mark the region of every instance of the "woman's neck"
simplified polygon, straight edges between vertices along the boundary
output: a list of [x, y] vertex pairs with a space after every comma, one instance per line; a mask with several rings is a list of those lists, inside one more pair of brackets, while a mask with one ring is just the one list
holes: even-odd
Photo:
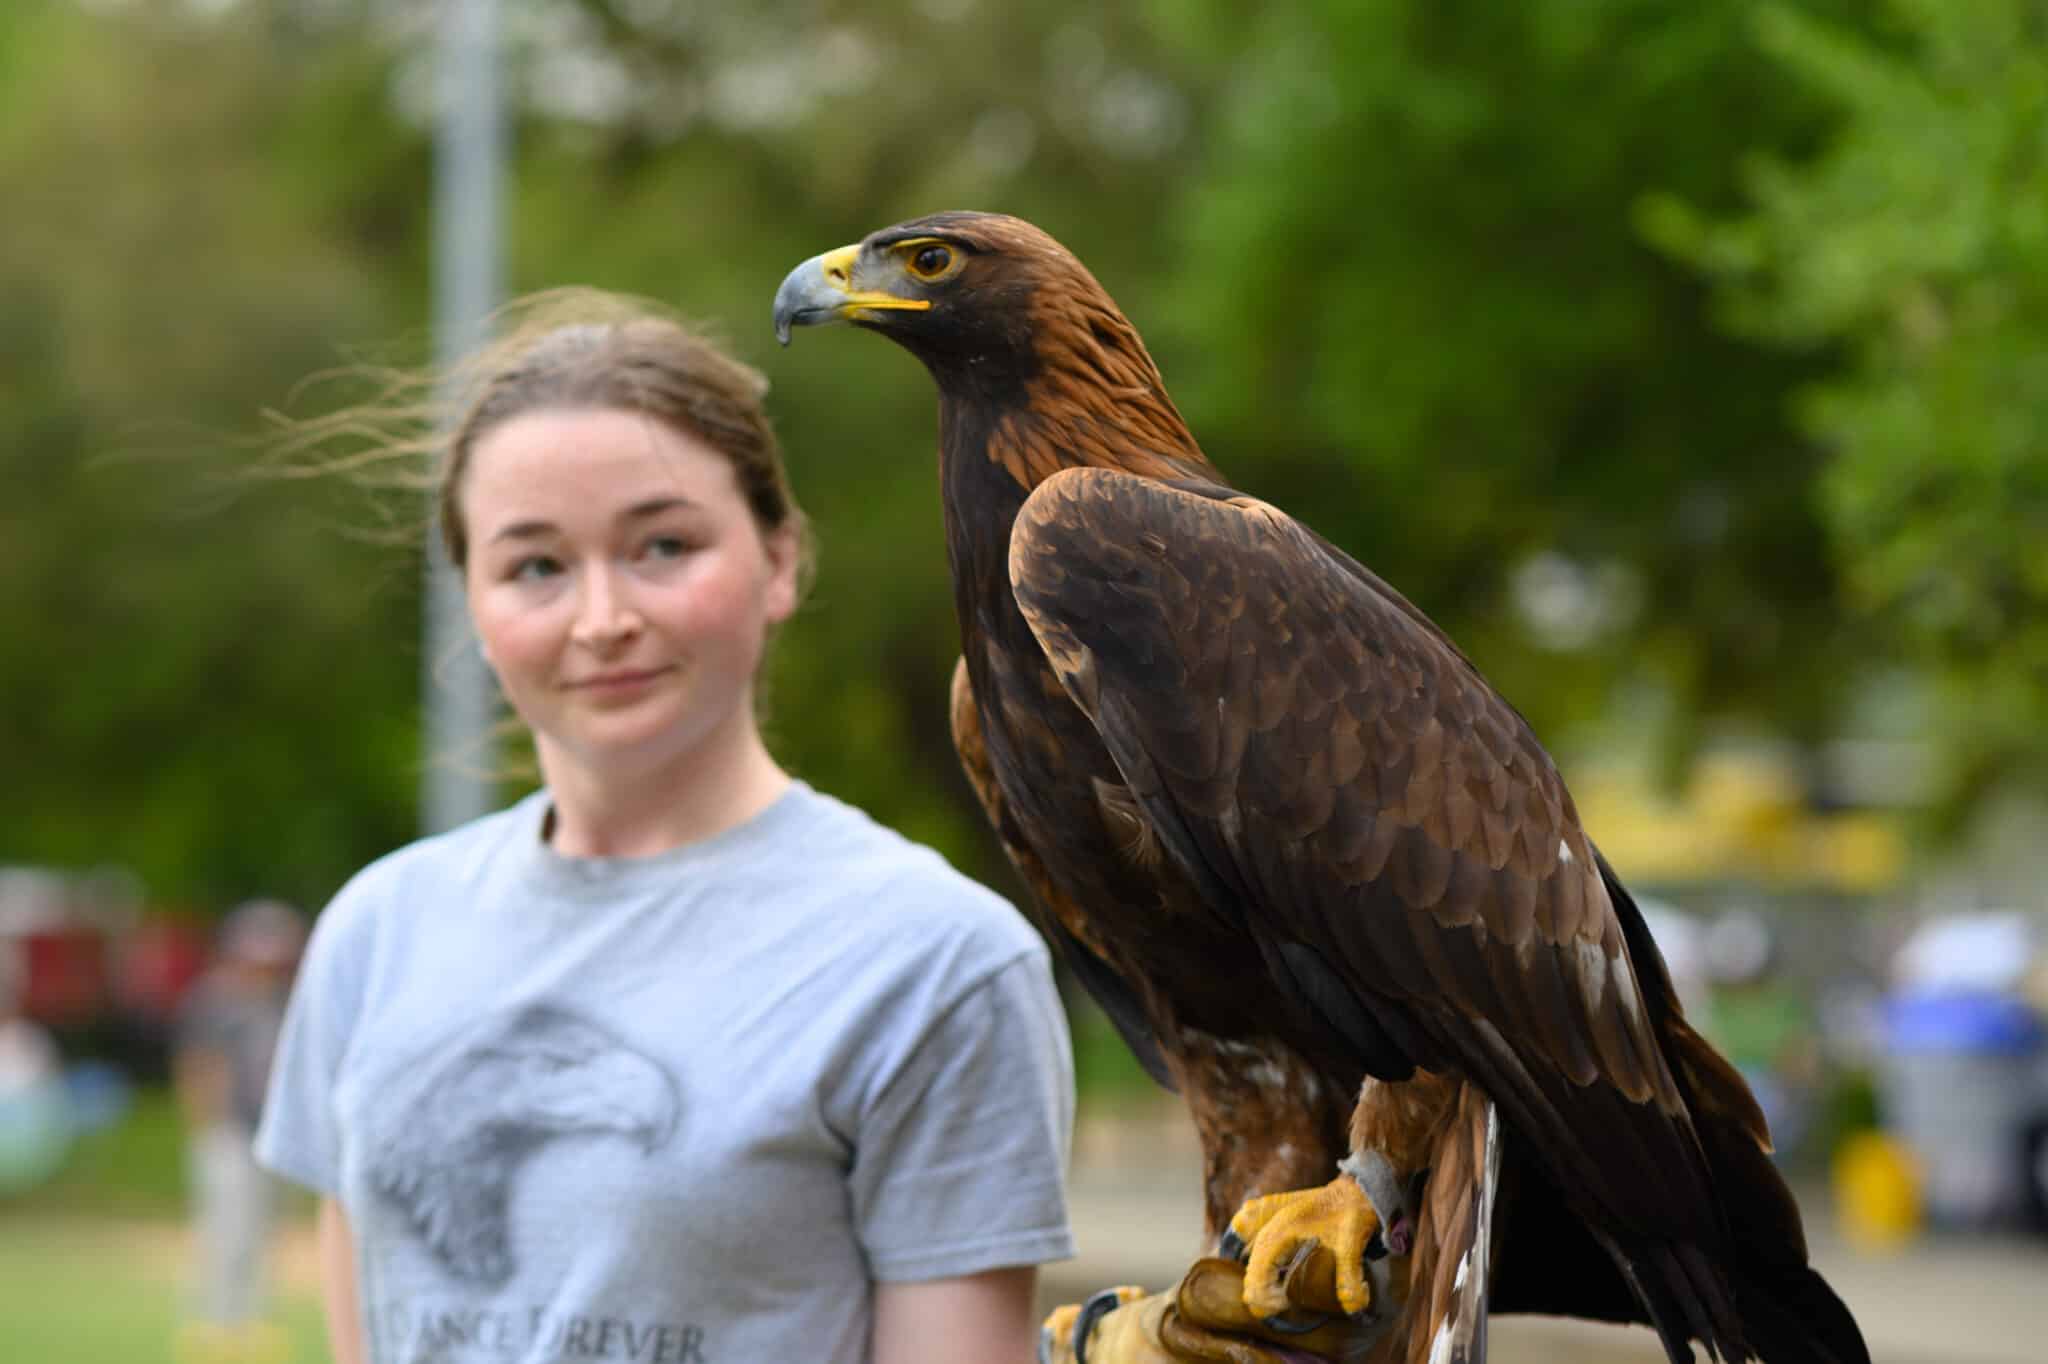
[[723, 743], [698, 747], [674, 760], [637, 770], [597, 769], [542, 745], [541, 766], [553, 804], [546, 840], [558, 854], [573, 857], [647, 857], [706, 839], [749, 821], [767, 809], [788, 788], [791, 778], [773, 761], [754, 726], [747, 725]]

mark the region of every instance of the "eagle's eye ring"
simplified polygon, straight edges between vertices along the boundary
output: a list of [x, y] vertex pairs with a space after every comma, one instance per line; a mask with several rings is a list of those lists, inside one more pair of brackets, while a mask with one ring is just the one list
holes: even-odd
[[912, 273], [924, 279], [933, 279], [945, 273], [953, 259], [951, 250], [943, 245], [929, 244], [918, 249], [910, 258], [909, 266]]

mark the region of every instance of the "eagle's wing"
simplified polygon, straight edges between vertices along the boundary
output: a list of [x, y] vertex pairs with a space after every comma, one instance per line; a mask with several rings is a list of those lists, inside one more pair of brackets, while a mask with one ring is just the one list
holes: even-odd
[[1141, 1065], [1156, 1082], [1170, 1090], [1177, 1089], [1143, 1005], [1129, 983], [1087, 939], [1092, 932], [1086, 916], [1055, 885], [1013, 819], [995, 778], [964, 657], [956, 665], [951, 686], [950, 713], [953, 739], [962, 767], [1013, 865], [1036, 896], [1034, 921], [1054, 944], [1060, 956], [1107, 1015]]
[[1599, 865], [1556, 768], [1521, 718], [1423, 615], [1365, 569], [1274, 508], [1212, 484], [1163, 482], [1094, 467], [1055, 473], [1028, 498], [1013, 527], [1009, 571], [1018, 602], [1069, 694], [1090, 716], [1163, 844], [1216, 908], [1241, 922], [1280, 987], [1303, 995], [1373, 1070], [1400, 1078], [1406, 1063], [1455, 1068], [1482, 1087], [1564, 1187], [1603, 1209], [1607, 1226], [1664, 1239], [1711, 1243], [1719, 1239], [1703, 1156], [1655, 1033], [1669, 988], [1660, 960], [1634, 961]]

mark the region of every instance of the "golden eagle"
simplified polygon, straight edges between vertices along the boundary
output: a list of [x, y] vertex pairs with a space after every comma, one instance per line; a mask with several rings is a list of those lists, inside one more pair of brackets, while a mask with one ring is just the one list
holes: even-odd
[[1419, 608], [1286, 512], [1234, 490], [1200, 451], [1137, 332], [1085, 266], [1040, 229], [1008, 216], [946, 212], [887, 228], [797, 266], [775, 296], [776, 330], [842, 320], [883, 334], [922, 360], [939, 389], [940, 487], [962, 647], [951, 716], [958, 750], [992, 822], [1037, 899], [1038, 922], [1154, 1075], [1183, 1094], [1203, 1142], [1208, 1231], [1243, 1233], [1245, 1305], [1266, 1318], [1288, 1305], [1279, 1278], [1307, 1239], [1335, 1250], [1342, 1306], [1378, 1309], [1367, 1259], [1410, 1251], [1410, 1287], [1393, 1358], [1480, 1358], [1490, 1308], [1649, 1322], [1675, 1362], [1691, 1359], [1690, 1339], [1728, 1360], [1867, 1362], [1855, 1321], [1809, 1263], [1798, 1208], [1770, 1159], [1766, 1123], [1742, 1079], [1687, 1023], [1640, 912], [1583, 830], [1560, 773], [1523, 719]]

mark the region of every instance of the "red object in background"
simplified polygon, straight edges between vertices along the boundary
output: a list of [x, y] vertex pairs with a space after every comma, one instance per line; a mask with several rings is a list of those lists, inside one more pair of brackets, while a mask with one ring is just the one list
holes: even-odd
[[113, 1003], [127, 1017], [151, 1025], [169, 1025], [185, 996], [210, 959], [211, 935], [206, 928], [187, 919], [156, 915], [142, 918], [121, 940], [113, 983]]
[[38, 927], [14, 937], [24, 968], [18, 1007], [23, 1014], [56, 1030], [92, 1024], [102, 1016], [109, 1001], [109, 953], [106, 938], [94, 925], [71, 922]]

